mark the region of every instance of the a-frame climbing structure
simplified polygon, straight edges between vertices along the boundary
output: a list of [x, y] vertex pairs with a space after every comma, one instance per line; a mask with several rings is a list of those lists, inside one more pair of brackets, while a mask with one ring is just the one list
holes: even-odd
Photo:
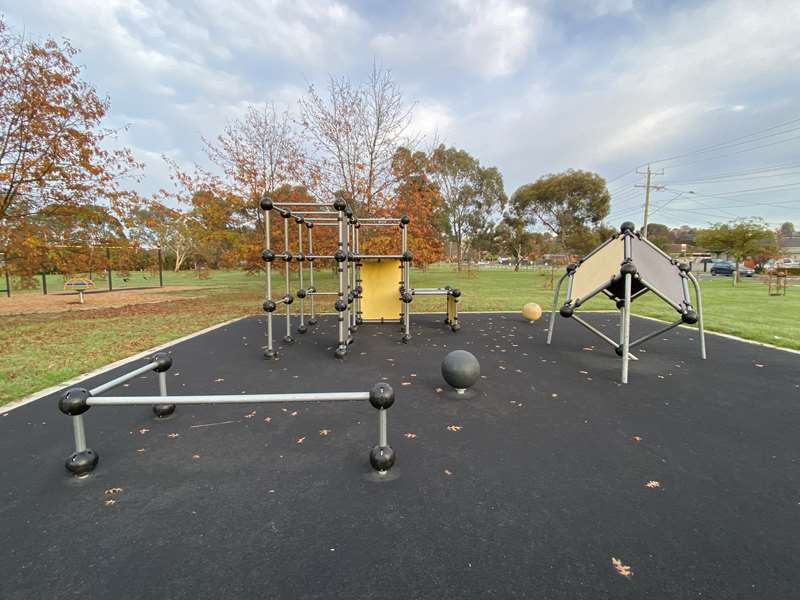
[[[564, 318], [571, 318], [611, 345], [622, 359], [622, 383], [628, 383], [628, 359], [638, 360], [630, 352], [633, 348], [682, 324], [698, 324], [701, 358], [706, 358], [701, 295], [699, 284], [691, 272], [689, 264], [681, 263], [667, 255], [637, 232], [633, 223], [625, 221], [620, 228], [620, 232], [578, 262], [570, 264], [556, 287], [547, 340], [547, 344], [551, 343], [562, 282], [567, 281], [566, 299], [559, 312]], [[677, 321], [632, 341], [630, 339], [630, 303], [650, 290], [679, 313], [680, 317]], [[621, 312], [620, 341], [615, 341], [575, 314], [579, 307], [600, 293], [613, 301]], [[692, 304], [688, 282], [695, 290], [696, 304]]]

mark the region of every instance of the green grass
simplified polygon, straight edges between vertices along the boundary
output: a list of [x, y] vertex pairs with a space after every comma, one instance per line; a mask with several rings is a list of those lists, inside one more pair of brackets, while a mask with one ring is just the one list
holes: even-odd
[[[207, 279], [198, 280], [193, 273], [165, 273], [165, 283], [175, 285], [197, 285], [196, 289], [163, 293], [176, 296], [174, 301], [117, 308], [0, 317], [0, 345], [4, 349], [0, 363], [0, 405], [148, 348], [229, 319], [259, 313], [263, 294], [263, 279], [237, 271], [216, 271]], [[800, 349], [800, 288], [791, 285], [785, 297], [769, 297], [764, 282], [746, 280], [734, 289], [729, 278], [702, 281], [707, 329], [789, 348]], [[461, 289], [463, 293], [459, 308], [463, 311], [519, 310], [525, 302], [537, 302], [547, 311], [552, 301], [552, 290], [546, 287], [550, 279], [549, 271], [531, 270], [486, 269], [474, 274], [456, 272], [452, 267], [442, 265], [412, 272], [412, 285], [419, 287], [436, 287], [448, 284]], [[645, 295], [634, 304], [634, 313], [672, 321], [676, 314], [652, 295]], [[445, 299], [436, 297], [417, 297], [412, 305], [414, 312], [444, 311]], [[334, 277], [331, 270], [317, 271], [316, 283], [319, 290], [334, 290]], [[611, 303], [599, 297], [586, 305], [587, 310], [613, 310]], [[274, 274], [274, 295], [279, 296], [284, 287], [280, 275]], [[254, 352], [262, 344], [260, 332], [254, 332]], [[298, 288], [296, 272], [291, 289]]]

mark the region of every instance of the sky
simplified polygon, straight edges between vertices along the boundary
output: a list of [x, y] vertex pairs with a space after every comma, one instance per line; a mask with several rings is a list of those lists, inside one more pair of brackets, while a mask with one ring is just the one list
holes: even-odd
[[653, 184], [651, 222], [696, 226], [756, 216], [775, 226], [788, 219], [800, 226], [800, 2], [620, 0], [409, 0], [405, 1], [239, 0], [2, 0], [0, 10], [11, 27], [33, 38], [64, 37], [79, 49], [85, 78], [111, 98], [110, 127], [129, 126], [120, 139], [147, 167], [139, 191], [147, 196], [170, 183], [163, 155], [186, 165], [205, 163], [200, 136], [212, 138], [251, 104], [274, 102], [293, 111], [310, 84], [324, 87], [330, 75], [363, 82], [374, 61], [390, 70], [414, 110], [413, 128], [417, 133], [463, 149], [502, 172], [507, 193], [546, 174], [573, 168], [595, 171], [606, 179], [613, 197], [608, 223], [642, 219], [644, 168], [651, 162]]

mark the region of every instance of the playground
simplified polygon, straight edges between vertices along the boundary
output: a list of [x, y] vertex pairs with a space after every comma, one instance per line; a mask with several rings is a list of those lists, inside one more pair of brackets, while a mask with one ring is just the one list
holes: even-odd
[[[363, 326], [345, 361], [332, 358], [338, 323], [335, 316], [321, 316], [319, 324], [272, 362], [261, 355], [265, 317], [248, 317], [166, 349], [174, 362], [165, 375], [169, 394], [314, 393], [360, 391], [380, 382], [392, 385], [397, 399], [388, 412], [388, 442], [396, 453], [396, 465], [381, 479], [366, 459], [379, 434], [373, 407], [356, 402], [181, 406], [168, 418], [156, 419], [149, 406], [94, 406], [85, 415], [87, 444], [101, 456], [97, 468], [85, 478], [71, 477], [63, 468], [72, 443], [71, 418], [58, 411], [57, 393], [2, 414], [3, 480], [17, 482], [5, 493], [0, 544], [4, 564], [14, 564], [2, 583], [4, 598], [101, 596], [193, 598], [246, 597], [392, 597], [397, 589], [407, 598], [521, 597], [580, 598], [700, 595], [710, 597], [790, 597], [797, 585], [798, 558], [791, 552], [797, 488], [795, 440], [800, 417], [796, 354], [709, 335], [709, 361], [697, 360], [696, 329], [680, 328], [635, 350], [639, 357], [627, 386], [619, 383], [619, 357], [571, 319], [561, 319], [552, 345], [546, 346], [546, 318], [530, 323], [518, 314], [462, 314], [463, 329], [454, 336], [436, 316], [416, 316], [410, 344], [402, 344], [399, 324]], [[438, 371], [445, 354], [456, 348], [468, 350], [480, 359], [481, 379], [462, 396], [455, 393]], [[147, 371], [112, 392], [118, 396], [158, 395], [158, 375]], [[80, 383], [88, 387], [103, 384], [149, 362], [145, 357]], [[613, 330], [619, 318], [614, 313], [585, 316], [596, 327]], [[633, 317], [633, 334], [651, 329], [652, 322]]]

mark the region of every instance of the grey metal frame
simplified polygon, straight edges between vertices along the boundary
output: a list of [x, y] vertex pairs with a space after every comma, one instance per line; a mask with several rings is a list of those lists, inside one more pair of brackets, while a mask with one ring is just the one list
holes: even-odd
[[[629, 351], [633, 348], [675, 328], [684, 323], [682, 318], [631, 342], [630, 335], [631, 301], [650, 290], [661, 300], [683, 315], [687, 314], [693, 307], [687, 281], [692, 283], [695, 292], [696, 302], [697, 322], [699, 333], [701, 359], [706, 360], [706, 350], [700, 284], [691, 272], [680, 271], [684, 299], [683, 306], [679, 306], [638, 274], [623, 273], [624, 289], [623, 297], [619, 299], [608, 291], [608, 287], [617, 279], [613, 278], [606, 284], [580, 299], [572, 299], [571, 294], [573, 277], [577, 269], [590, 257], [602, 248], [622, 235], [624, 239], [623, 264], [633, 260], [632, 251], [632, 240], [635, 235], [642, 242], [655, 249], [663, 256], [674, 263], [673, 259], [649, 241], [631, 232], [625, 232], [617, 235], [603, 243], [577, 263], [574, 268], [569, 267], [559, 280], [554, 293], [546, 344], [551, 345], [559, 302], [561, 287], [566, 279], [567, 289], [564, 305], [572, 308], [571, 318], [615, 348], [621, 356], [622, 362], [621, 383], [628, 383], [629, 361], [639, 359]], [[617, 343], [574, 313], [577, 308], [604, 290], [607, 297], [615, 301], [620, 300], [622, 304], [620, 315], [620, 339]], [[632, 295], [632, 284], [635, 277], [644, 288]]]

